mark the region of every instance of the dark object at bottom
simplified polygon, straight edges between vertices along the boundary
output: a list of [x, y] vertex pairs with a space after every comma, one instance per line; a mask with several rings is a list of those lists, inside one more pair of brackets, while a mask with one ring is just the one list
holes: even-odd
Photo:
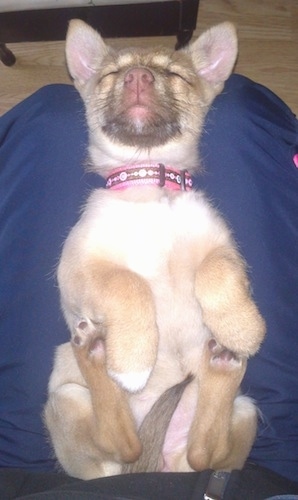
[[[85, 481], [69, 477], [61, 473], [32, 473], [17, 469], [1, 469], [0, 474], [0, 494], [1, 500], [19, 499], [36, 500], [78, 500], [82, 499], [119, 500], [203, 500], [206, 493], [215, 494], [214, 486], [214, 477], [219, 475], [210, 469], [199, 473], [159, 473], [131, 474]], [[223, 500], [264, 500], [275, 495], [298, 494], [298, 483], [290, 481], [283, 477], [267, 469], [248, 463], [242, 471], [234, 471], [229, 475], [225, 476], [225, 488], [219, 492]]]

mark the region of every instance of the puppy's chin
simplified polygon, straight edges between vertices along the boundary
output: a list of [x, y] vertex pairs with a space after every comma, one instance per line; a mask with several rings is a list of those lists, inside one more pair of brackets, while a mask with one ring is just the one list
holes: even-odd
[[126, 110], [114, 117], [111, 116], [106, 118], [106, 121], [101, 130], [113, 141], [124, 145], [147, 149], [165, 144], [170, 140], [180, 134], [180, 127], [178, 122], [168, 120], [160, 114], [153, 112], [149, 106], [141, 105], [135, 105], [130, 107]]
[[145, 123], [148, 119], [152, 118], [154, 114], [148, 105], [140, 104], [134, 104], [136, 105], [132, 105], [127, 109], [126, 114], [127, 112], [127, 117], [133, 121], [140, 121], [141, 123]]

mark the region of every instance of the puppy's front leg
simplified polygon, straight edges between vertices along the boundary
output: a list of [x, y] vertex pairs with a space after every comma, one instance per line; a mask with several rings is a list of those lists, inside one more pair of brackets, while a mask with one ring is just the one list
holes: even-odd
[[104, 342], [106, 366], [109, 375], [124, 388], [130, 392], [138, 391], [144, 387], [154, 366], [157, 354], [158, 342], [158, 332], [156, 322], [155, 305], [152, 292], [147, 282], [139, 275], [127, 269], [99, 259], [89, 260], [70, 268], [68, 259], [62, 259], [58, 271], [58, 277], [62, 300], [63, 311], [73, 337], [80, 330], [93, 335], [95, 331]]
[[195, 292], [202, 309], [203, 320], [219, 344], [231, 351], [240, 355], [248, 357], [257, 351], [264, 337], [265, 331], [265, 324], [256, 306], [251, 297], [245, 266], [243, 261], [235, 249], [231, 246], [223, 246], [214, 249], [207, 255], [197, 270], [195, 284]]

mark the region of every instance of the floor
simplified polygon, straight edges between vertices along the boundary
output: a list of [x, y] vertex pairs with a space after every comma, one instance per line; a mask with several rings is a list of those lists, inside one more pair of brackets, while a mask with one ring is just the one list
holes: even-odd
[[[236, 71], [245, 75], [269, 87], [288, 103], [294, 112], [298, 114], [298, 0], [201, 0], [195, 36], [206, 28], [221, 21], [228, 20], [235, 22], [238, 28], [239, 40], [239, 56]], [[64, 42], [42, 42], [40, 43], [31, 43], [9, 44], [17, 58], [17, 63], [11, 68], [0, 65], [0, 115], [15, 104], [42, 86], [49, 83], [69, 83], [64, 61]], [[129, 45], [138, 43], [142, 45], [155, 44], [163, 44], [174, 46], [175, 39], [171, 37], [153, 38], [110, 40], [113, 45]]]

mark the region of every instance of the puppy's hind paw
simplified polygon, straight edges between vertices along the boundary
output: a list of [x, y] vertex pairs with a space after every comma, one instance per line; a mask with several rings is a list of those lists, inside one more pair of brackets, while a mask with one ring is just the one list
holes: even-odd
[[210, 355], [210, 366], [217, 370], [230, 371], [236, 369], [241, 369], [244, 363], [246, 365], [245, 358], [242, 357], [233, 352], [221, 345], [213, 338], [208, 341], [208, 347]]
[[78, 323], [72, 334], [71, 342], [73, 347], [76, 351], [80, 350], [80, 351], [84, 352], [87, 357], [91, 357], [102, 358], [104, 355], [105, 349], [102, 329], [89, 320], [82, 319]]

